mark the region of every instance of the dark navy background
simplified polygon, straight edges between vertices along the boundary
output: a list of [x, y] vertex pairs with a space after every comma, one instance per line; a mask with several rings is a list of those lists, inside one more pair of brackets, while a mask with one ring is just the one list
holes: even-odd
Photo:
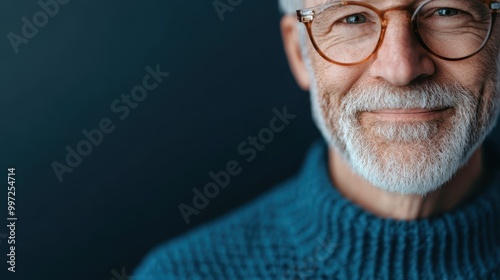
[[[6, 35], [11, 32], [21, 35], [22, 17], [30, 18], [41, 9], [36, 1], [2, 0], [0, 4], [0, 145], [0, 234], [6, 233], [7, 166], [17, 167], [16, 184], [16, 274], [6, 273], [7, 241], [0, 238], [0, 279], [116, 279], [113, 272], [130, 274], [147, 252], [160, 243], [210, 220], [251, 199], [297, 171], [308, 147], [318, 134], [311, 121], [308, 96], [297, 87], [290, 73], [282, 49], [277, 1], [244, 1], [221, 20], [210, 1], [121, 1], [73, 0], [61, 6], [59, 11], [28, 43], [20, 45], [16, 55]], [[208, 172], [222, 170], [230, 159], [241, 162], [244, 170], [197, 216], [191, 216], [191, 223], [186, 225], [177, 207], [181, 203], [192, 204], [192, 188], [202, 189], [210, 180]], [[53, 160], [64, 164], [67, 144], [75, 149], [78, 142], [85, 139], [80, 131], [95, 129], [102, 118], [110, 118], [116, 127], [72, 172], [63, 175], [64, 181], [60, 184], [51, 166]], [[171, 75], [122, 121], [110, 109], [110, 104], [123, 93], [128, 94], [134, 86], [142, 84], [146, 66], [158, 65]], [[274, 107], [280, 110], [284, 107], [297, 116], [250, 164], [236, 151], [239, 144], [269, 125]]]
[[[309, 145], [319, 135], [311, 120], [308, 96], [295, 85], [282, 50], [277, 1], [244, 1], [221, 20], [210, 1], [125, 0], [112, 2], [92, 0], [68, 2], [27, 44], [21, 44], [16, 55], [7, 37], [9, 31], [21, 35], [22, 17], [30, 19], [41, 9], [36, 1], [2, 0], [0, 4], [0, 120], [0, 234], [6, 233], [7, 167], [16, 166], [16, 213], [18, 218], [16, 230], [16, 274], [6, 273], [7, 241], [0, 238], [0, 279], [117, 279], [113, 272], [130, 274], [147, 252], [162, 242], [204, 223], [253, 198], [297, 171]], [[222, 170], [230, 159], [242, 162], [243, 170], [198, 216], [191, 216], [191, 223], [186, 225], [178, 209], [180, 203], [191, 204], [193, 188], [201, 189], [210, 181], [209, 172]], [[85, 139], [80, 131], [95, 129], [103, 118], [110, 118], [116, 127], [70, 174], [66, 173], [61, 184], [50, 166], [53, 161], [64, 163], [67, 145], [75, 148], [78, 142]], [[110, 104], [123, 93], [128, 94], [133, 87], [141, 84], [148, 65], [157, 66], [171, 75], [122, 121], [110, 109]], [[269, 125], [274, 107], [281, 110], [284, 106], [297, 117], [249, 164], [237, 150], [239, 144]]]

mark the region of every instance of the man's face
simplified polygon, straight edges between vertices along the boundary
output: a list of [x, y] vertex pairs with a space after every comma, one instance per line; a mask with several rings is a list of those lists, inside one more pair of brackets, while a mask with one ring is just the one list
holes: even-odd
[[[389, 22], [383, 42], [374, 57], [366, 62], [353, 66], [341, 66], [325, 61], [308, 42], [307, 54], [313, 77], [311, 84], [311, 94], [315, 119], [321, 131], [330, 144], [358, 174], [374, 185], [382, 189], [403, 194], [426, 194], [438, 188], [449, 180], [479, 146], [494, 124], [498, 110], [496, 88], [498, 45], [498, 24], [494, 27], [492, 35], [486, 47], [473, 57], [458, 61], [445, 61], [430, 54], [420, 45], [411, 29], [408, 13], [394, 11], [385, 15]], [[407, 5], [413, 2], [399, 1], [367, 1], [378, 9]], [[317, 0], [306, 0], [306, 7], [312, 7], [324, 2]]]

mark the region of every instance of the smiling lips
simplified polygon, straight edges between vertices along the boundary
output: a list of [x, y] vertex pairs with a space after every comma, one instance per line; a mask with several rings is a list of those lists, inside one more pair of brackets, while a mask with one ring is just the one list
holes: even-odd
[[391, 121], [395, 122], [400, 121], [429, 121], [441, 117], [446, 113], [452, 109], [449, 106], [448, 108], [426, 109], [419, 108], [411, 109], [386, 109], [371, 111], [364, 112], [367, 116], [375, 118], [382, 121]]

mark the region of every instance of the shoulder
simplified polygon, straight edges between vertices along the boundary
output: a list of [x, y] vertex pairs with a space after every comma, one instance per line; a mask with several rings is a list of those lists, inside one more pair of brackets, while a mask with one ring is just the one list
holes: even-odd
[[282, 210], [295, 200], [293, 193], [296, 180], [292, 179], [276, 187], [248, 204], [213, 222], [193, 230], [182, 236], [169, 241], [153, 250], [145, 259], [133, 275], [133, 280], [162, 279], [233, 279], [272, 278], [271, 262], [280, 259], [280, 255], [289, 255], [287, 251], [293, 250], [286, 224], [287, 220]]

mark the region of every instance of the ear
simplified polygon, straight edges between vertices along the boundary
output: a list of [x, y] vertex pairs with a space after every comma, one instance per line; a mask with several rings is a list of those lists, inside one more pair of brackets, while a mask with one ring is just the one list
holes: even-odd
[[293, 75], [300, 88], [306, 91], [308, 91], [310, 87], [310, 77], [303, 59], [302, 56], [301, 51], [299, 34], [297, 26], [297, 21], [296, 17], [290, 15], [286, 15], [282, 17], [280, 25], [281, 29], [281, 33], [283, 41], [285, 53], [287, 57], [290, 68]]

